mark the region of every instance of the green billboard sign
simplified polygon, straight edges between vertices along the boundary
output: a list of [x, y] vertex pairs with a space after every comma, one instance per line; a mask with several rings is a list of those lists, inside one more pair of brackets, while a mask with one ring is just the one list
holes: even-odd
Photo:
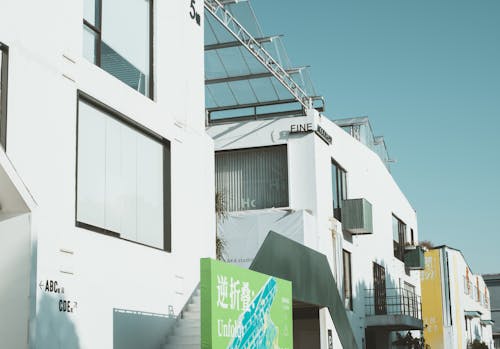
[[291, 282], [211, 259], [201, 259], [201, 317], [202, 349], [293, 349], [292, 286]]

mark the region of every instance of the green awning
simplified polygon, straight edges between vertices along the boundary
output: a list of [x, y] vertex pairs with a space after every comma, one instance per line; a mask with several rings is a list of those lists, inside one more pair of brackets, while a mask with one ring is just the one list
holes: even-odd
[[326, 256], [301, 244], [289, 239], [274, 232], [270, 231], [254, 259], [249, 269], [291, 281], [293, 289], [293, 300], [316, 305], [322, 307], [328, 307], [337, 332], [343, 347], [351, 349], [359, 348], [350, 325], [344, 305], [333, 276]]

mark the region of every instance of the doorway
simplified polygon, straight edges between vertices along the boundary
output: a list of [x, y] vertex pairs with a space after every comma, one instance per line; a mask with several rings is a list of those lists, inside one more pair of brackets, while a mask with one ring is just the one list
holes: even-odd
[[312, 305], [305, 303], [294, 301], [293, 306], [293, 327], [294, 349], [320, 349], [320, 331], [319, 308], [318, 306]]

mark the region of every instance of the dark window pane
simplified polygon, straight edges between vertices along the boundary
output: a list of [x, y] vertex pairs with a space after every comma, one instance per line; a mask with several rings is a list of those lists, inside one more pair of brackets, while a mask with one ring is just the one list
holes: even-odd
[[340, 204], [338, 200], [339, 196], [338, 191], [338, 187], [337, 182], [338, 184], [337, 168], [336, 166], [333, 162], [331, 166], [332, 184], [332, 191], [333, 205], [334, 209], [340, 207]]
[[7, 91], [8, 69], [8, 60], [7, 47], [0, 43], [0, 144], [5, 150], [6, 144], [6, 139], [7, 117]]
[[223, 193], [228, 198], [228, 211], [237, 211], [288, 206], [288, 180], [287, 149], [285, 145], [260, 148], [217, 152], [215, 157], [216, 175], [216, 190]]
[[343, 271], [344, 297], [345, 308], [352, 310], [353, 309], [352, 304], [352, 286], [351, 263], [351, 254], [347, 251], [343, 250], [343, 267], [344, 267]]

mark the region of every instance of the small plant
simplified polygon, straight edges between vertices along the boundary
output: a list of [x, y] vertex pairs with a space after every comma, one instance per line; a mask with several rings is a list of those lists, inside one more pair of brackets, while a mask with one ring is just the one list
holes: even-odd
[[411, 333], [411, 332], [408, 331], [406, 335], [404, 336], [399, 333], [396, 333], [397, 337], [397, 338], [392, 344], [405, 347], [411, 349], [429, 349], [430, 347], [431, 346], [425, 344], [425, 341], [423, 337], [417, 338], [419, 337], [413, 337]]
[[425, 241], [420, 241], [419, 246], [424, 247], [429, 250], [433, 248], [434, 248], [434, 244], [431, 241], [427, 240], [423, 240]]
[[488, 345], [486, 343], [482, 342], [477, 339], [476, 338], [473, 342], [469, 342], [468, 347], [468, 348], [473, 349], [488, 349]]
[[216, 257], [218, 260], [225, 261], [225, 256], [226, 242], [221, 236], [219, 232], [219, 228], [221, 223], [227, 218], [227, 201], [225, 193], [221, 191], [217, 191], [215, 194], [215, 201], [216, 223]]

